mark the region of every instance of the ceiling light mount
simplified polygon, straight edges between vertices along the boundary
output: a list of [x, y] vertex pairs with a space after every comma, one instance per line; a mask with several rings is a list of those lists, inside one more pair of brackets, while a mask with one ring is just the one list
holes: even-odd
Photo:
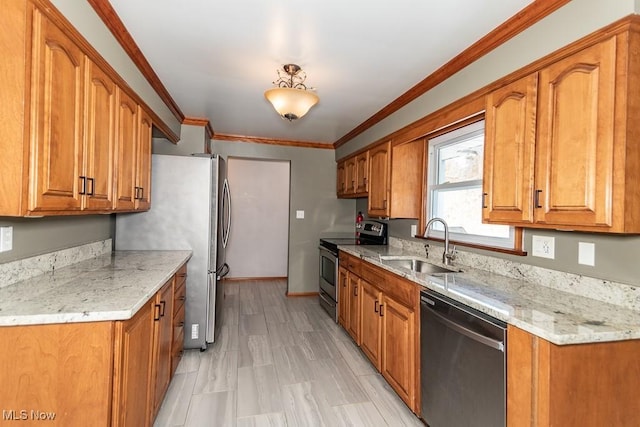
[[265, 91], [264, 95], [271, 103], [281, 117], [290, 121], [298, 119], [305, 115], [319, 100], [318, 96], [313, 92], [314, 88], [308, 87], [305, 83], [307, 75], [297, 64], [284, 64], [282, 68], [277, 70], [278, 78], [272, 83], [277, 87]]

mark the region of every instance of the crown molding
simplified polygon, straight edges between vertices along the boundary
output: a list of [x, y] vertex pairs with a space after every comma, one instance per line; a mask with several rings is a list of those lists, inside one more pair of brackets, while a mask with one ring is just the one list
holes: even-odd
[[147, 60], [131, 35], [128, 31], [108, 0], [87, 0], [94, 10], [122, 47], [155, 91], [179, 122], [183, 122], [185, 117], [177, 104], [173, 99], [164, 85]]
[[214, 130], [208, 118], [186, 117], [182, 120], [182, 124], [189, 125], [200, 126], [204, 127], [208, 138], [211, 139], [214, 134]]
[[377, 112], [355, 128], [333, 143], [334, 148], [338, 148], [400, 109], [488, 53], [550, 14], [569, 2], [571, 0], [536, 0], [512, 17], [473, 44], [444, 65]]
[[333, 145], [329, 142], [321, 142], [303, 141], [283, 139], [250, 136], [227, 134], [215, 133], [212, 139], [216, 140], [240, 142], [249, 142], [284, 146], [299, 147], [321, 149], [334, 149]]

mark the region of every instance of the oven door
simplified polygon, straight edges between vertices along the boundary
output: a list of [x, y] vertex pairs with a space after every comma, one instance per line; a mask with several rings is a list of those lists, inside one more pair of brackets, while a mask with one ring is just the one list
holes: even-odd
[[320, 246], [319, 249], [320, 254], [319, 263], [319, 284], [321, 291], [323, 291], [336, 302], [337, 298], [336, 286], [338, 278], [338, 256], [326, 248]]

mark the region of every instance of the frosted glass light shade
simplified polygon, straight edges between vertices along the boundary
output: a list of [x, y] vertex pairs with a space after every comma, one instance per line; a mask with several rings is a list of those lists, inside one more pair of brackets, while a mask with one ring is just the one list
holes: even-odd
[[305, 115], [309, 110], [313, 106], [319, 101], [319, 97], [313, 92], [308, 90], [289, 88], [282, 88], [278, 87], [267, 90], [264, 94], [266, 99], [270, 101], [273, 106], [280, 116], [291, 121], [298, 119]]

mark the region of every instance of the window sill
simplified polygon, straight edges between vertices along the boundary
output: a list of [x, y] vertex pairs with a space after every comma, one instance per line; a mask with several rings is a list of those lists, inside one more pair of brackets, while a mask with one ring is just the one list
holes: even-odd
[[[458, 246], [468, 247], [478, 249], [508, 254], [518, 256], [526, 256], [527, 252], [521, 249], [513, 249], [494, 247], [464, 242], [452, 240], [450, 240], [450, 244], [454, 244]], [[416, 235], [415, 238], [425, 240], [429, 240], [437, 242], [444, 242], [444, 239], [433, 237], [425, 237]]]

